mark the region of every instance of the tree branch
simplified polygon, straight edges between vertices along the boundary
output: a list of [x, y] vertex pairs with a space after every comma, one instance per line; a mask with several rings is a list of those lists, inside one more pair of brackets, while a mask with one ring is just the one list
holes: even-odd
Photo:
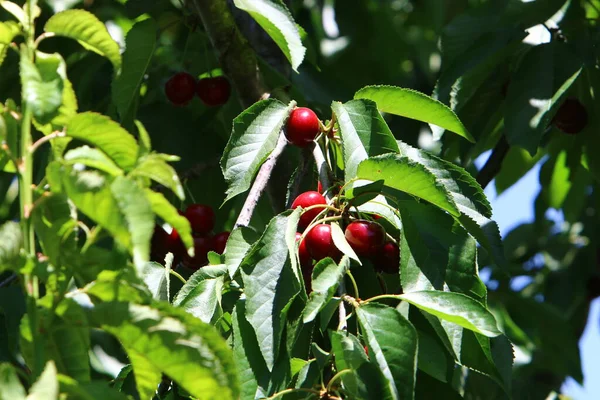
[[491, 182], [500, 170], [502, 163], [508, 152], [510, 147], [504, 135], [502, 135], [492, 152], [489, 158], [479, 172], [476, 179], [483, 189]]

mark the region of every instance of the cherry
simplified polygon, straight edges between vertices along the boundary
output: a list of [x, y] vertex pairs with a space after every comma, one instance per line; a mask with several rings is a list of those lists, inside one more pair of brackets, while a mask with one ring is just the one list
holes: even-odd
[[196, 86], [196, 79], [188, 73], [184, 72], [179, 72], [171, 77], [165, 84], [165, 92], [167, 97], [174, 105], [181, 106], [185, 105], [193, 99]]
[[582, 103], [577, 98], [567, 98], [557, 112], [552, 121], [553, 124], [564, 133], [575, 135], [582, 131], [586, 126], [588, 122], [588, 114]]
[[311, 109], [303, 107], [298, 107], [293, 110], [287, 122], [286, 129], [286, 136], [289, 142], [299, 147], [305, 147], [315, 140], [320, 131], [320, 123], [318, 117]]
[[223, 254], [224, 251], [226, 246], [227, 241], [230, 235], [230, 232], [226, 231], [224, 231], [214, 236], [213, 241], [213, 248], [212, 250], [219, 254]]
[[[298, 251], [298, 256], [302, 269], [311, 269], [312, 265], [312, 260], [310, 255], [306, 246], [306, 240], [304, 240], [299, 244]], [[301, 237], [301, 233], [297, 232], [296, 235], [296, 241], [299, 241]]]
[[337, 260], [341, 254], [333, 242], [331, 231], [331, 226], [327, 224], [318, 224], [309, 231], [305, 237], [306, 247], [311, 257], [318, 261], [326, 257], [330, 257]]
[[387, 241], [383, 246], [380, 251], [374, 263], [377, 270], [382, 272], [391, 274], [398, 273], [399, 269], [400, 259], [400, 250], [397, 244], [391, 241]]
[[213, 238], [208, 235], [194, 235], [194, 244], [195, 256], [191, 257], [186, 254], [183, 258], [183, 262], [186, 267], [196, 270], [205, 265], [208, 261], [207, 256], [208, 252], [213, 248]]
[[[320, 204], [325, 205], [327, 204], [326, 199], [319, 193], [315, 191], [308, 191], [301, 194], [296, 198], [292, 204], [292, 210], [298, 207], [307, 208], [311, 206]], [[300, 217], [298, 224], [299, 229], [304, 230], [315, 218], [324, 208], [316, 208], [304, 212]]]
[[231, 92], [231, 84], [225, 76], [218, 76], [216, 77], [209, 77], [200, 79], [196, 85], [196, 94], [206, 106], [219, 106], [225, 104], [229, 99]]
[[385, 242], [385, 231], [382, 226], [375, 222], [364, 220], [359, 220], [351, 222], [346, 228], [345, 233], [346, 239], [358, 256], [371, 256], [377, 254]]
[[168, 252], [172, 253], [174, 257], [172, 265], [173, 268], [177, 266], [181, 261], [185, 257], [187, 257], [187, 252], [185, 246], [182, 241], [179, 234], [174, 227], [169, 235], [168, 242]]
[[189, 220], [193, 232], [201, 235], [206, 234], [212, 231], [214, 227], [215, 223], [215, 214], [213, 210], [210, 206], [206, 205], [198, 204], [192, 204], [187, 207], [185, 213], [185, 217]]

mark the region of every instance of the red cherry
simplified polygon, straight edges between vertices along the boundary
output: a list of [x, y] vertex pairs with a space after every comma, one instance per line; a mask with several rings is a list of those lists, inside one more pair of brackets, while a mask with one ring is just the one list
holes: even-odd
[[377, 256], [375, 262], [375, 269], [382, 272], [391, 274], [399, 272], [400, 256], [400, 250], [397, 244], [391, 241], [387, 241], [383, 246]]
[[382, 226], [375, 222], [364, 220], [359, 220], [351, 222], [346, 228], [345, 233], [346, 239], [358, 256], [369, 256], [377, 254], [385, 242], [385, 231]]
[[[326, 200], [320, 193], [313, 191], [309, 191], [301, 194], [296, 198], [292, 204], [292, 210], [298, 207], [307, 208], [311, 206], [320, 204], [325, 205], [327, 204]], [[324, 208], [317, 208], [304, 212], [300, 217], [298, 224], [298, 229], [304, 230], [315, 218]]]
[[194, 245], [195, 257], [190, 257], [187, 253], [183, 259], [184, 265], [189, 268], [196, 270], [205, 265], [208, 261], [207, 256], [208, 252], [213, 248], [213, 238], [208, 235], [198, 235], [194, 237]]
[[[303, 240], [300, 244], [298, 248], [298, 256], [302, 269], [312, 269], [312, 260], [310, 255], [306, 246], [306, 240]], [[296, 235], [296, 241], [299, 241], [301, 237], [301, 233], [297, 232]]]
[[337, 260], [341, 254], [333, 242], [331, 231], [331, 226], [327, 224], [318, 224], [309, 231], [305, 237], [306, 247], [311, 257], [318, 261], [326, 257], [331, 257], [335, 260]]
[[552, 121], [553, 124], [564, 133], [575, 135], [582, 131], [586, 126], [588, 122], [588, 114], [585, 107], [583, 105], [577, 98], [567, 98], [560, 107]]
[[227, 78], [223, 76], [213, 77], [203, 78], [199, 80], [196, 86], [196, 93], [203, 103], [208, 106], [219, 106], [225, 104], [229, 99], [231, 92], [231, 86]]
[[299, 147], [305, 147], [312, 142], [318, 135], [320, 131], [320, 125], [318, 117], [311, 109], [303, 107], [298, 107], [292, 111], [286, 126], [286, 136], [289, 142]]
[[195, 92], [196, 82], [195, 78], [191, 75], [185, 72], [179, 72], [171, 77], [165, 84], [165, 92], [167, 97], [174, 105], [181, 106], [185, 105], [192, 100]]
[[230, 232], [226, 231], [224, 231], [214, 236], [213, 241], [213, 251], [219, 254], [223, 254], [228, 239], [230, 235]]
[[212, 231], [214, 227], [215, 223], [215, 214], [213, 210], [210, 206], [206, 205], [198, 204], [192, 204], [187, 207], [185, 213], [185, 217], [189, 220], [193, 232], [201, 235], [206, 234]]

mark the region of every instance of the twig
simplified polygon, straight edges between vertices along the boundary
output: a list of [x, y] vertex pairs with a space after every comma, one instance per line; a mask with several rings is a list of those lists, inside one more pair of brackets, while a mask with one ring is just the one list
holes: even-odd
[[51, 140], [56, 138], [65, 137], [66, 133], [63, 131], [56, 131], [48, 135], [42, 137], [32, 144], [29, 149], [30, 153], [34, 153], [41, 145]]
[[479, 172], [476, 179], [483, 189], [491, 182], [500, 170], [502, 163], [508, 152], [510, 147], [504, 135], [502, 135], [492, 152], [489, 158]]
[[287, 209], [291, 208], [291, 206], [294, 200], [299, 194], [300, 186], [304, 177], [307, 173], [312, 165], [311, 154], [312, 149], [309, 147], [302, 149], [302, 156], [297, 171], [296, 175], [290, 187], [288, 200], [286, 206]]
[[288, 142], [284, 134], [281, 132], [275, 148], [264, 163], [262, 165], [257, 175], [235, 224], [235, 228], [242, 226], [248, 226], [255, 208], [261, 195], [269, 181], [269, 179], [279, 157], [285, 148]]
[[8, 277], [8, 278], [1, 282], [0, 283], [0, 288], [6, 286], [16, 279], [17, 277], [17, 275], [16, 274], [12, 274], [12, 275]]

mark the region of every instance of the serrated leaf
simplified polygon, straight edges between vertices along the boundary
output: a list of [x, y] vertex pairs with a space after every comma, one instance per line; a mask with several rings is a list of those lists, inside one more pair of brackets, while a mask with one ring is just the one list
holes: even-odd
[[190, 256], [193, 256], [194, 243], [190, 224], [186, 217], [180, 215], [177, 209], [165, 198], [163, 194], [148, 189], [144, 189], [145, 194], [151, 205], [153, 212], [175, 229], [176, 229]]
[[[118, 338], [126, 352], [133, 357], [132, 363], [138, 389], [142, 385], [143, 389], [140, 393], [140, 398], [148, 398], [154, 395], [155, 386], [150, 390], [152, 386], [139, 381], [145, 377], [136, 373], [141, 369], [149, 372], [158, 371], [167, 375], [191, 395], [200, 399], [236, 399], [239, 395], [239, 386], [234, 362], [231, 351], [215, 329], [183, 311], [164, 303], [154, 303], [150, 306], [119, 302], [97, 304], [91, 312], [95, 324]], [[150, 378], [155, 378], [153, 373]]]
[[138, 164], [131, 172], [129, 176], [133, 178], [139, 176], [149, 178], [162, 185], [172, 190], [176, 194], [179, 199], [184, 200], [185, 196], [184, 190], [178, 175], [174, 168], [168, 164], [157, 154], [150, 154], [139, 160]]
[[472, 142], [475, 142], [475, 140], [452, 110], [442, 103], [420, 92], [410, 89], [391, 86], [377, 85], [379, 86], [368, 86], [359, 90], [354, 96], [355, 99], [368, 99], [376, 102], [378, 109], [384, 112], [409, 118], [433, 124], [450, 131], [454, 132]]
[[57, 371], [56, 367], [52, 361], [49, 361], [46, 365], [42, 373], [36, 382], [32, 385], [29, 393], [26, 399], [29, 400], [42, 400], [57, 399], [59, 394], [59, 387], [57, 377]]
[[371, 359], [376, 363], [386, 379], [386, 384], [394, 399], [414, 399], [415, 378], [417, 366], [417, 332], [410, 322], [403, 317], [398, 310], [381, 304], [373, 303], [368, 303], [357, 308], [356, 313], [361, 330], [367, 341]]
[[519, 146], [527, 150], [532, 156], [536, 154], [540, 141], [566, 93], [582, 71], [582, 63], [566, 44], [554, 41], [533, 47], [527, 52], [513, 76], [507, 92], [505, 115], [505, 133], [509, 144]]
[[398, 148], [394, 136], [378, 111], [376, 103], [370, 100], [359, 99], [345, 103], [333, 102], [331, 107], [336, 117], [342, 139], [342, 146], [344, 161], [346, 182], [355, 177], [359, 163], [369, 157], [389, 153], [398, 153]]
[[123, 170], [116, 165], [107, 155], [100, 150], [86, 146], [81, 146], [70, 150], [64, 155], [64, 159], [67, 163], [72, 165], [77, 164], [81, 164], [107, 173], [114, 176], [123, 175]]
[[276, 43], [291, 64], [293, 70], [296, 72], [303, 60], [306, 50], [302, 43], [300, 32], [290, 12], [282, 1], [278, 0], [234, 0], [234, 4], [238, 8], [248, 12]]
[[500, 335], [494, 316], [479, 302], [463, 294], [457, 293], [438, 291], [420, 291], [402, 294], [400, 298], [419, 308], [432, 314], [440, 318], [459, 325], [465, 328], [489, 337], [494, 337]]
[[434, 174], [428, 170], [425, 166], [414, 161], [405, 156], [394, 154], [388, 154], [371, 158], [361, 162], [358, 167], [357, 176], [362, 179], [367, 179], [373, 181], [383, 180], [386, 186], [412, 195], [428, 201], [455, 216], [459, 216], [460, 213], [451, 195], [444, 185], [440, 182]]
[[110, 157], [121, 168], [127, 171], [131, 169], [136, 165], [138, 152], [138, 145], [133, 136], [121, 127], [118, 123], [103, 115], [91, 112], [79, 113], [71, 119], [66, 132], [67, 136], [86, 142], [97, 147]]
[[11, 269], [16, 267], [16, 261], [19, 257], [20, 251], [23, 245], [22, 234], [21, 229], [18, 223], [11, 221], [7, 221], [0, 228], [0, 272]]
[[44, 32], [51, 32], [59, 36], [65, 36], [77, 40], [83, 47], [109, 59], [114, 66], [116, 71], [119, 71], [121, 67], [121, 59], [120, 50], [118, 44], [112, 39], [105, 26], [96, 16], [89, 12], [79, 9], [63, 11], [54, 15], [45, 23]]
[[4, 60], [10, 44], [17, 35], [20, 34], [20, 30], [18, 24], [13, 21], [4, 21], [0, 23], [0, 67]]
[[221, 294], [225, 277], [227, 273], [226, 265], [209, 265], [200, 269], [190, 276], [190, 277], [177, 294], [173, 300], [173, 305], [181, 308], [206, 323], [210, 323], [218, 308], [221, 308]]
[[271, 220], [262, 236], [252, 247], [243, 260], [240, 266], [246, 297], [246, 317], [254, 329], [259, 340], [259, 345], [268, 368], [272, 370], [280, 352], [283, 328], [287, 319], [288, 308], [301, 289], [301, 284], [292, 267], [291, 258], [296, 257], [287, 244], [295, 242], [295, 231], [288, 229], [288, 224], [293, 227], [297, 222], [297, 212], [295, 220], [290, 222], [291, 217], [280, 215], [275, 217]]
[[156, 300], [169, 301], [167, 283], [169, 279], [169, 274], [167, 268], [160, 264], [155, 262], [147, 262], [140, 270], [139, 275], [146, 285], [152, 294], [152, 297]]
[[229, 275], [232, 279], [235, 276], [242, 261], [253, 244], [258, 240], [259, 236], [256, 231], [250, 228], [241, 226], [234, 229], [231, 233], [226, 244], [225, 259], [225, 263], [228, 269]]
[[25, 391], [22, 385], [19, 380], [17, 375], [14, 369], [11, 364], [6, 363], [2, 363], [0, 366], [0, 400], [25, 400]]
[[258, 170], [275, 147], [285, 121], [291, 111], [291, 107], [285, 105], [278, 100], [271, 99], [257, 102], [234, 119], [232, 133], [221, 159], [221, 168], [228, 186], [225, 202], [249, 189]]
[[155, 223], [151, 204], [145, 195], [144, 189], [138, 186], [136, 182], [121, 176], [117, 176], [110, 186], [111, 192], [116, 201], [118, 208], [124, 216], [125, 222], [131, 238], [131, 247], [134, 263], [138, 268], [142, 268], [149, 260], [150, 248], [150, 243]]
[[112, 98], [121, 118], [121, 123], [125, 126], [129, 126], [133, 119], [136, 113], [135, 106], [145, 74], [154, 53], [156, 42], [157, 31], [158, 27], [152, 18], [149, 18], [135, 23], [127, 35], [126, 40], [126, 49], [122, 56], [123, 60], [123, 68], [121, 74], [113, 81], [112, 88]]
[[336, 290], [350, 266], [350, 262], [348, 256], [344, 256], [338, 264], [330, 258], [326, 258], [318, 262], [315, 266], [312, 273], [312, 292], [311, 292], [303, 313], [303, 321], [305, 324], [312, 321], [333, 296]]
[[63, 81], [66, 76], [66, 65], [61, 55], [57, 53], [49, 54], [37, 52], [35, 65], [31, 60], [25, 47], [21, 48], [20, 70], [23, 101], [28, 105], [35, 119], [41, 124], [45, 124], [51, 121], [57, 114], [62, 102], [64, 83]]

